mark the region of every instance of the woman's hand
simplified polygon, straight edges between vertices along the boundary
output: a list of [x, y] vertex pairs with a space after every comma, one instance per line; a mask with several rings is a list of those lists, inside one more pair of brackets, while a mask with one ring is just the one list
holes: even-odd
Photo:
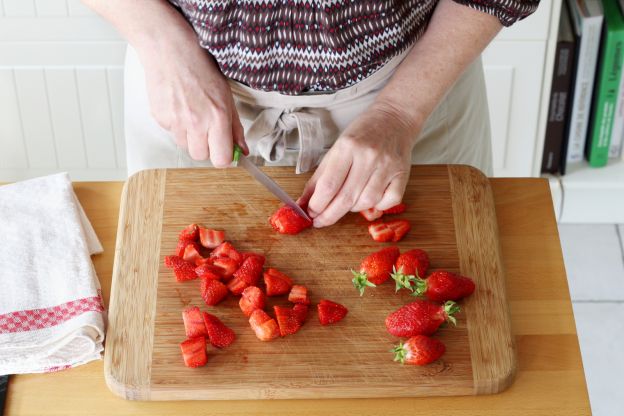
[[420, 128], [407, 120], [395, 107], [379, 102], [372, 106], [349, 125], [325, 156], [312, 177], [305, 186], [303, 194], [299, 201], [303, 205], [307, 203], [309, 215], [313, 218], [315, 228], [332, 225], [349, 211], [359, 211], [373, 207], [382, 210], [398, 204], [401, 200], [410, 174], [411, 150]]

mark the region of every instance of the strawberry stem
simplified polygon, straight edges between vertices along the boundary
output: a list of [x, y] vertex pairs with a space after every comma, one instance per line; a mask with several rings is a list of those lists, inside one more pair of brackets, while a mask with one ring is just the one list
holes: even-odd
[[424, 296], [427, 291], [427, 281], [423, 279], [417, 278], [414, 281], [415, 290], [414, 288], [412, 295], [412, 296], [416, 296], [420, 297]]
[[395, 289], [395, 293], [399, 291], [400, 289], [404, 288], [413, 291], [412, 282], [417, 278], [412, 275], [407, 275], [403, 273], [403, 269], [402, 267], [397, 271], [395, 267], [393, 267], [393, 273], [391, 273], [391, 278], [396, 282]]
[[400, 342], [394, 348], [389, 351], [395, 353], [394, 360], [395, 362], [399, 361], [403, 365], [406, 359], [407, 351], [404, 347], [404, 343]]
[[351, 270], [354, 276], [352, 282], [354, 286], [359, 292], [361, 297], [363, 295], [366, 287], [376, 287], [376, 285], [368, 280], [366, 272], [358, 272]]
[[447, 316], [446, 318], [448, 322], [450, 322], [454, 325], [456, 325], [456, 319], [453, 315], [460, 312], [461, 308], [460, 307], [456, 302], [452, 301], [448, 301], [446, 302], [445, 302], [443, 307], [444, 311]]

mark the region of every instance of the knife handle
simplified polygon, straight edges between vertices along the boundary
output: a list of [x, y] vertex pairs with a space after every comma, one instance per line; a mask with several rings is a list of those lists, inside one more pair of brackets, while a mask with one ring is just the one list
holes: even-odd
[[4, 409], [5, 405], [9, 379], [9, 375], [4, 375], [0, 376], [0, 416], [4, 415]]
[[242, 150], [238, 144], [234, 143], [233, 157], [233, 161], [232, 162], [233, 166], [237, 166], [241, 155], [243, 154]]

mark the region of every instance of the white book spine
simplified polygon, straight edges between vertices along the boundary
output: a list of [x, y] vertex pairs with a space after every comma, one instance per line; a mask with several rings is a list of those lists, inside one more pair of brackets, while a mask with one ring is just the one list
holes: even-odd
[[602, 22], [602, 16], [598, 17], [583, 18], [581, 25], [581, 42], [578, 59], [572, 110], [571, 114], [567, 153], [566, 160], [570, 163], [582, 161], [583, 157], [588, 127], [591, 108], [591, 102], [597, 61], [600, 45]]
[[616, 106], [613, 123], [612, 132], [609, 150], [609, 158], [617, 158], [620, 156], [624, 139], [624, 69], [621, 74], [621, 75]]

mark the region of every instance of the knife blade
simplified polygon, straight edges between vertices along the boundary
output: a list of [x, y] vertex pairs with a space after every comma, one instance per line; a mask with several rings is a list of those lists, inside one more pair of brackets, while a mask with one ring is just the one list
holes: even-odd
[[312, 221], [305, 211], [270, 177], [260, 170], [259, 168], [243, 155], [241, 150], [236, 145], [234, 153], [234, 158], [233, 162], [235, 166], [239, 166], [245, 169], [251, 176], [285, 204], [294, 209], [299, 215], [308, 220]]

